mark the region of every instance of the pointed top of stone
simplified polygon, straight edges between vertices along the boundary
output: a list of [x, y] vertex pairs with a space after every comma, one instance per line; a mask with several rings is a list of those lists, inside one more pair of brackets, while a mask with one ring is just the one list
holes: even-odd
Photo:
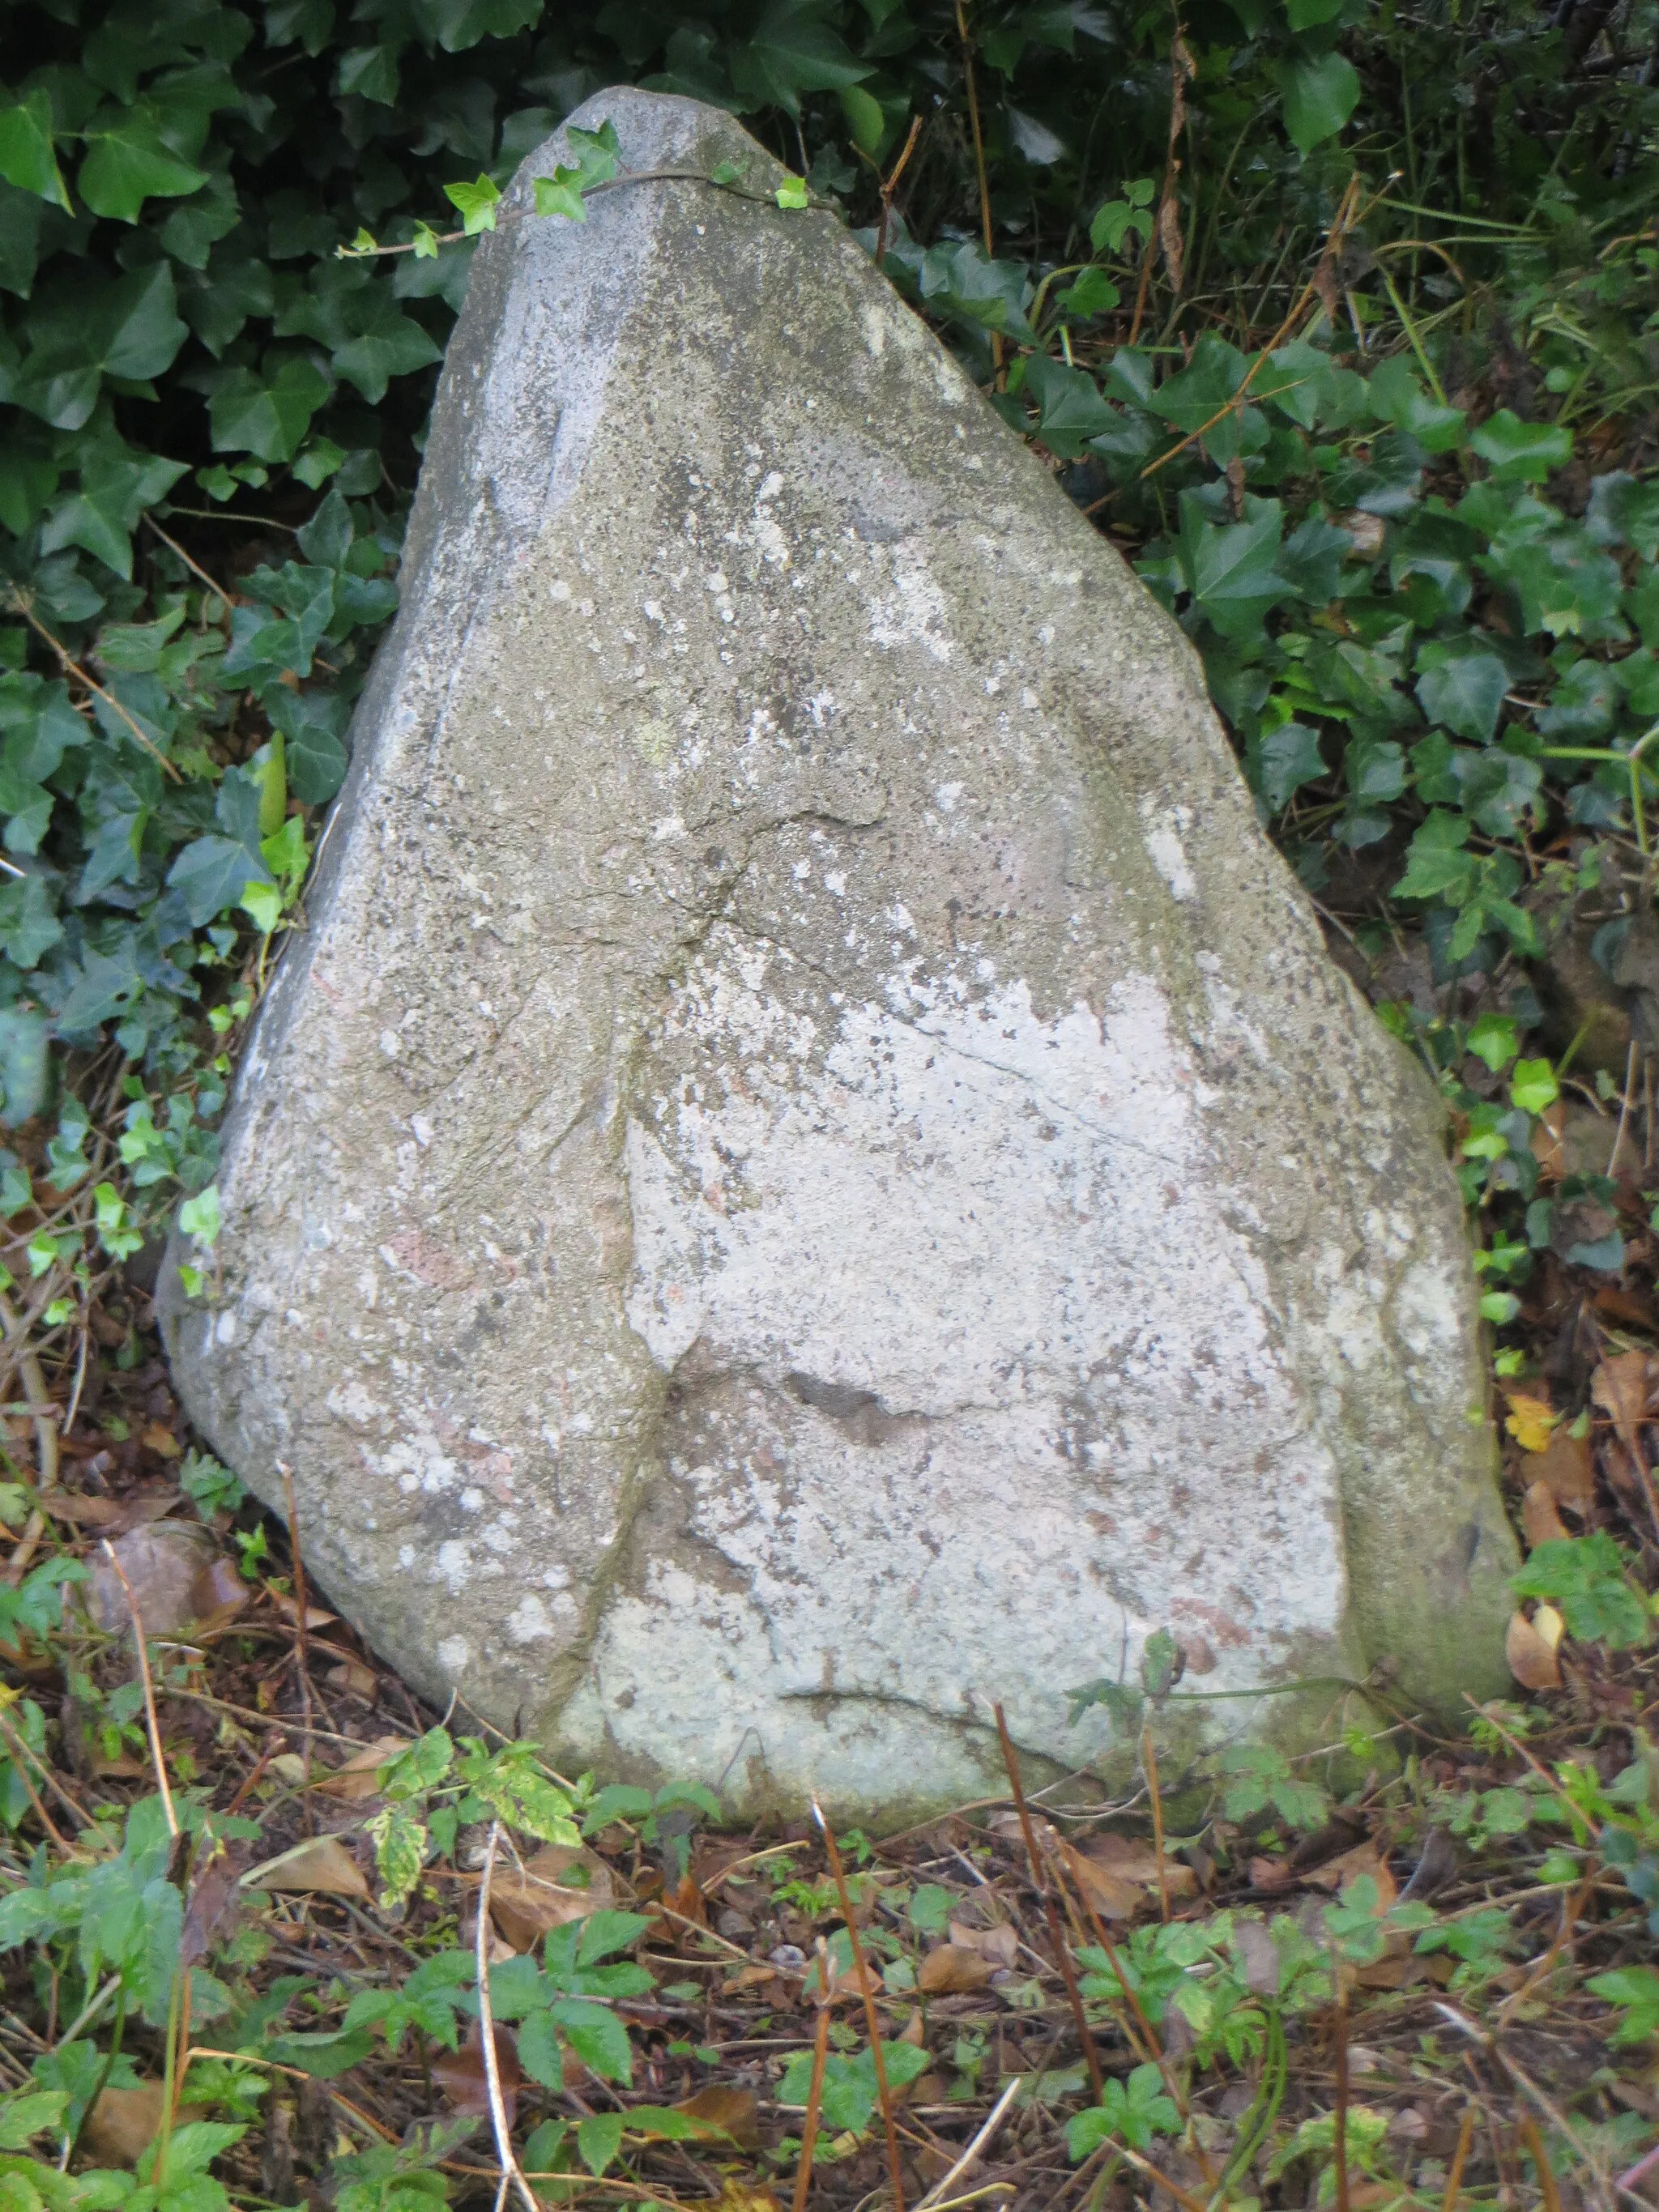
[[356, 722], [354, 764], [307, 913], [258, 1018], [225, 1141], [220, 1279], [199, 1303], [168, 1292], [168, 1335], [185, 1401], [222, 1455], [268, 1498], [291, 1466], [313, 1572], [416, 1685], [612, 1774], [701, 1778], [743, 1809], [805, 1799], [890, 1819], [1000, 1787], [994, 1700], [1039, 1773], [1132, 1760], [1137, 1730], [1108, 1704], [1070, 1722], [1066, 1692], [1097, 1678], [1134, 1684], [1150, 1638], [1173, 1636], [1187, 1678], [1155, 1717], [1172, 1759], [1245, 1733], [1322, 1741], [1332, 1701], [1388, 1660], [1406, 1697], [1444, 1709], [1498, 1689], [1511, 1545], [1493, 1487], [1473, 1279], [1432, 1091], [1330, 963], [1307, 902], [1262, 834], [1184, 637], [826, 210], [781, 211], [766, 198], [783, 173], [729, 116], [690, 101], [619, 88], [570, 118], [614, 124], [629, 172], [744, 164], [756, 198], [683, 177], [618, 183], [576, 224], [532, 216], [532, 179], [568, 157], [562, 134], [526, 162], [477, 261], [445, 368], [404, 568], [404, 607]]

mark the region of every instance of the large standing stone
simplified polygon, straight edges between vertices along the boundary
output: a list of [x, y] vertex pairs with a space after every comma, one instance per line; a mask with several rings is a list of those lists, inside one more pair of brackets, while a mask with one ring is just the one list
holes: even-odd
[[[1510, 1542], [1493, 1490], [1470, 1266], [1431, 1092], [1328, 961], [1310, 910], [1261, 832], [1184, 639], [826, 212], [791, 213], [696, 182], [643, 181], [596, 197], [585, 225], [526, 216], [483, 243], [446, 368], [405, 559], [404, 609], [357, 720], [356, 761], [308, 911], [257, 1024], [226, 1143], [222, 1287], [169, 1316], [179, 1383], [214, 1445], [268, 1498], [289, 1464], [315, 1576], [410, 1680], [611, 1772], [702, 1778], [742, 1805], [823, 1795], [878, 1816], [994, 1787], [994, 1699], [1029, 1753], [1067, 1767], [1110, 1754], [1108, 1716], [1067, 1725], [1067, 1688], [1136, 1665], [1146, 1637], [1167, 1626], [1188, 1650], [1189, 1692], [1359, 1676], [1391, 1655], [1403, 1694], [1446, 1708], [1497, 1686]], [[617, 90], [574, 119], [615, 122], [627, 167], [781, 173], [728, 117], [684, 100]], [[1306, 1698], [1183, 1704], [1175, 1743], [1325, 1724], [1330, 1687]], [[526, 165], [508, 210], [562, 154], [557, 140]]]

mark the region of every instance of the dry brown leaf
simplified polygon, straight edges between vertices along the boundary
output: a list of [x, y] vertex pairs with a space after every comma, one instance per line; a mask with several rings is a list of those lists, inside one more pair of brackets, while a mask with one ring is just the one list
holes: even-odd
[[[291, 1623], [297, 1625], [299, 1615], [298, 1601], [290, 1594], [268, 1589], [267, 1594], [272, 1607]], [[306, 1609], [306, 1625], [308, 1630], [319, 1630], [336, 1624], [338, 1615], [309, 1603]]]
[[373, 1669], [355, 1658], [348, 1658], [330, 1670], [326, 1679], [331, 1686], [349, 1692], [366, 1700], [373, 1699], [378, 1687], [378, 1678]]
[[759, 2140], [759, 2101], [752, 2092], [712, 2084], [673, 2107], [676, 2111], [721, 2130], [739, 2148], [749, 2150], [757, 2147]]
[[1526, 1614], [1517, 1610], [1510, 1618], [1505, 1638], [1505, 1659], [1512, 1675], [1522, 1687], [1533, 1691], [1560, 1687], [1561, 1675], [1555, 1651]]
[[1554, 1607], [1545, 1602], [1537, 1606], [1532, 1617], [1532, 1627], [1552, 1653], [1558, 1650], [1565, 1632], [1565, 1625], [1564, 1616]]
[[760, 1987], [768, 1983], [779, 1979], [781, 1970], [774, 1965], [751, 1965], [741, 1968], [722, 1984], [722, 1995]]
[[1149, 1900], [1144, 1889], [1068, 1844], [1062, 1845], [1066, 1866], [1086, 1905], [1104, 1919], [1128, 1920], [1147, 1905]]
[[726, 2179], [720, 2197], [706, 2203], [706, 2212], [780, 2212], [779, 2201], [771, 2191], [735, 2176], [730, 2176]]
[[[491, 1881], [490, 1915], [502, 1937], [520, 1954], [530, 1952], [539, 1939], [553, 1929], [615, 1905], [615, 1885], [611, 1869], [596, 1853], [579, 1846], [547, 1845], [521, 1868], [498, 1867]], [[568, 1879], [573, 1873], [586, 1875], [586, 1882]]]
[[1635, 1350], [1603, 1358], [1592, 1382], [1592, 1399], [1610, 1415], [1620, 1439], [1633, 1455], [1639, 1456], [1638, 1434], [1645, 1415], [1648, 1393], [1648, 1354]]
[[1018, 1933], [1011, 1923], [980, 1929], [953, 1918], [949, 1924], [949, 1942], [953, 1946], [975, 1951], [995, 1969], [1013, 1967], [1018, 1955]]
[[1106, 1832], [1090, 1837], [1077, 1847], [1082, 1854], [1122, 1881], [1157, 1884], [1158, 1871], [1158, 1854], [1151, 1842]]
[[1260, 1921], [1240, 1917], [1234, 1923], [1232, 1942], [1242, 1968], [1245, 1985], [1257, 1995], [1277, 1996], [1281, 1985], [1282, 1963], [1279, 1950], [1267, 1928]]
[[1589, 1437], [1573, 1435], [1571, 1425], [1564, 1423], [1553, 1431], [1547, 1451], [1523, 1458], [1521, 1472], [1528, 1486], [1539, 1481], [1546, 1483], [1557, 1503], [1582, 1510], [1590, 1503], [1594, 1493], [1594, 1470]]
[[1565, 1102], [1559, 1098], [1540, 1115], [1533, 1130], [1530, 1146], [1545, 1182], [1560, 1181], [1567, 1170], [1563, 1134], [1565, 1122]]
[[[431, 2076], [458, 2114], [483, 2117], [490, 2111], [488, 2083], [483, 2053], [481, 2024], [474, 2020], [459, 2051], [440, 2052], [432, 2058]], [[507, 2122], [510, 2128], [516, 2119], [517, 2094], [525, 2078], [511, 2034], [499, 2024], [493, 2029], [496, 2067]], [[576, 2069], [567, 2065], [567, 2088]]]
[[161, 1423], [150, 1423], [141, 1433], [140, 1443], [145, 1449], [165, 1458], [174, 1458], [181, 1455], [182, 1449], [173, 1431]]
[[338, 1895], [367, 1899], [370, 1893], [369, 1884], [354, 1858], [337, 1836], [326, 1835], [309, 1838], [249, 1871], [241, 1878], [245, 1888]]
[[991, 1961], [978, 1950], [948, 1942], [930, 1952], [922, 1961], [917, 1975], [917, 1987], [926, 1995], [958, 1994], [983, 1988], [990, 1981], [994, 1970]]
[[165, 1521], [131, 1528], [111, 1545], [120, 1574], [100, 1546], [93, 1554], [84, 1589], [88, 1612], [100, 1626], [115, 1632], [131, 1629], [131, 1609], [120, 1577], [124, 1574], [148, 1635], [170, 1635], [183, 1629], [200, 1617], [202, 1577], [219, 1553], [213, 1534], [199, 1523]]
[[349, 1759], [340, 1768], [317, 1779], [314, 1786], [321, 1793], [337, 1799], [356, 1801], [376, 1796], [376, 1778], [381, 1767], [407, 1747], [408, 1739], [389, 1736], [380, 1737]]
[[1386, 1911], [1398, 1900], [1398, 1885], [1374, 1843], [1369, 1839], [1315, 1869], [1305, 1872], [1302, 1878], [1310, 1884], [1332, 1893], [1338, 1893], [1358, 1878], [1369, 1877], [1376, 1883], [1378, 1894], [1377, 1913]]
[[1559, 1516], [1553, 1494], [1548, 1483], [1541, 1479], [1529, 1485], [1522, 1499], [1522, 1528], [1529, 1551], [1542, 1542], [1567, 1539], [1570, 1533]]
[[1259, 1891], [1277, 1891], [1293, 1887], [1297, 1878], [1295, 1873], [1284, 1860], [1258, 1855], [1249, 1862], [1249, 1872], [1251, 1888]]
[[[107, 2167], [134, 2166], [158, 2133], [164, 2108], [165, 2082], [156, 2079], [126, 2088], [106, 2088], [100, 2093], [87, 2115], [81, 2139], [82, 2147], [97, 2165]], [[179, 2106], [175, 2118], [179, 2124], [204, 2118], [205, 2106]]]
[[228, 1556], [221, 1555], [210, 1561], [197, 1577], [191, 1596], [198, 1635], [207, 1635], [227, 1626], [246, 1609], [254, 1594]]

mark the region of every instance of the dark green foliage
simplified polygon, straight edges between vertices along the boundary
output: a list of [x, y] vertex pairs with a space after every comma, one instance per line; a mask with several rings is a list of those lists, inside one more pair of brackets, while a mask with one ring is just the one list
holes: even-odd
[[[959, 19], [944, 0], [767, 0], [689, 15], [640, 0], [555, 12], [538, 0], [400, 0], [343, 15], [327, 0], [40, 0], [9, 15], [0, 123], [0, 1048], [8, 1120], [39, 1113], [54, 1097], [52, 1054], [113, 1036], [128, 1061], [133, 1157], [158, 1199], [210, 1180], [226, 1036], [253, 1003], [240, 973], [298, 896], [312, 810], [339, 788], [350, 705], [397, 594], [392, 574], [435, 374], [475, 246], [519, 160], [589, 92], [623, 79], [714, 100], [738, 112], [847, 216], [1104, 525], [1195, 638], [1261, 801], [1316, 889], [1342, 855], [1382, 848], [1403, 915], [1423, 917], [1442, 973], [1540, 951], [1547, 928], [1525, 844], [1561, 829], [1620, 830], [1659, 779], [1621, 757], [1659, 714], [1659, 501], [1624, 413], [1652, 386], [1656, 273], [1640, 149], [1659, 100], [1633, 62], [1575, 88], [1574, 23], [1551, 29], [1512, 0], [1413, 20], [1409, 34], [1358, 0], [1200, 0], [1183, 27], [1181, 169], [1167, 168], [1171, 64], [1167, 24], [1091, 9], [981, 4]], [[598, 132], [538, 191], [548, 221], [573, 220], [628, 154]], [[921, 134], [881, 235], [875, 182], [916, 118]], [[971, 69], [990, 199], [981, 204], [968, 106]], [[1344, 237], [1312, 289], [1304, 281], [1334, 222]]]

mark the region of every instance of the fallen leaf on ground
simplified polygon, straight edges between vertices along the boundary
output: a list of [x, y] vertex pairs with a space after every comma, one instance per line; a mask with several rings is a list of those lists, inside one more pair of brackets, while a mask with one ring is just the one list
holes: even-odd
[[[290, 1594], [268, 1589], [269, 1599], [273, 1609], [280, 1613], [291, 1623], [297, 1625], [299, 1618], [298, 1601]], [[306, 1624], [307, 1630], [319, 1630], [336, 1624], [338, 1615], [307, 1602], [306, 1612]]]
[[733, 2176], [727, 2177], [720, 2197], [706, 2203], [705, 2212], [780, 2212], [779, 2201], [769, 2189], [757, 2187], [749, 2181]]
[[1560, 1687], [1560, 1670], [1554, 1649], [1532, 1621], [1518, 1610], [1510, 1618], [1505, 1637], [1505, 1659], [1512, 1675], [1523, 1688], [1534, 1691]]
[[1269, 1929], [1261, 1922], [1241, 1917], [1235, 1923], [1232, 1940], [1246, 1987], [1260, 1996], [1277, 1996], [1282, 1983], [1282, 1960]]
[[221, 1555], [209, 1562], [197, 1579], [191, 1599], [198, 1609], [196, 1626], [199, 1634], [207, 1635], [228, 1626], [245, 1610], [254, 1594], [228, 1556]]
[[1526, 1453], [1543, 1453], [1560, 1418], [1544, 1399], [1528, 1394], [1505, 1394], [1510, 1410], [1504, 1424], [1506, 1430]]
[[124, 1574], [148, 1636], [174, 1634], [212, 1609], [216, 1601], [211, 1587], [202, 1587], [206, 1571], [219, 1555], [212, 1533], [200, 1524], [166, 1521], [131, 1528], [110, 1546], [121, 1573], [101, 1547], [93, 1553], [85, 1589], [88, 1610], [99, 1626], [115, 1632], [131, 1629], [131, 1608], [120, 1577]]
[[[481, 2117], [489, 2114], [489, 2096], [483, 2051], [481, 2024], [474, 2020], [459, 2051], [435, 2054], [431, 2063], [431, 2075], [457, 2113]], [[503, 2107], [509, 2129], [515, 2122], [518, 2091], [525, 2078], [512, 2037], [502, 2026], [494, 2027], [495, 2059]], [[575, 2069], [567, 2067], [567, 2088]]]
[[337, 1837], [330, 1835], [309, 1838], [249, 1871], [241, 1878], [244, 1888], [319, 1893], [367, 1899], [371, 1893], [368, 1882], [353, 1856]]
[[1311, 1885], [1332, 1893], [1338, 1893], [1356, 1880], [1367, 1876], [1376, 1883], [1378, 1894], [1377, 1913], [1386, 1911], [1398, 1899], [1398, 1885], [1374, 1842], [1368, 1840], [1303, 1875], [1303, 1879]]
[[1103, 1918], [1127, 1920], [1143, 1909], [1148, 1901], [1146, 1891], [1133, 1881], [1127, 1879], [1067, 1844], [1062, 1845], [1066, 1864], [1086, 1905]]
[[1528, 1486], [1522, 1500], [1522, 1528], [1528, 1549], [1535, 1548], [1540, 1543], [1567, 1539], [1570, 1534], [1557, 1509], [1554, 1495], [1547, 1481], [1540, 1479]]
[[[550, 1930], [615, 1905], [615, 1886], [611, 1869], [597, 1854], [582, 1847], [547, 1845], [520, 1868], [498, 1866], [491, 1881], [490, 1915], [502, 1937], [519, 1953], [526, 1953]], [[587, 1877], [585, 1881], [568, 1879], [574, 1874]]]
[[1284, 1860], [1258, 1856], [1250, 1859], [1249, 1871], [1251, 1887], [1259, 1891], [1277, 1891], [1292, 1887], [1297, 1878], [1295, 1873]]
[[740, 2148], [754, 2149], [759, 2142], [759, 2106], [757, 2098], [750, 2091], [711, 2085], [672, 2107], [677, 2111], [719, 2128]]
[[387, 1735], [378, 1739], [352, 1755], [340, 1768], [316, 1780], [315, 1787], [320, 1793], [338, 1799], [354, 1802], [376, 1796], [376, 1781], [380, 1768], [407, 1747], [407, 1739]]
[[1588, 1436], [1575, 1436], [1570, 1425], [1559, 1425], [1551, 1437], [1547, 1449], [1540, 1455], [1529, 1455], [1522, 1461], [1522, 1474], [1528, 1486], [1540, 1480], [1547, 1484], [1558, 1504], [1580, 1508], [1587, 1506], [1593, 1498], [1595, 1484], [1590, 1441]]
[[1553, 1653], [1558, 1650], [1565, 1632], [1565, 1625], [1564, 1616], [1553, 1607], [1546, 1602], [1537, 1606], [1532, 1617], [1532, 1626], [1535, 1632]]
[[378, 1678], [373, 1670], [360, 1661], [354, 1658], [343, 1661], [331, 1670], [326, 1678], [331, 1686], [347, 1692], [366, 1700], [372, 1699], [378, 1687]]
[[949, 1923], [949, 1943], [979, 1953], [995, 1969], [1013, 1967], [1018, 1955], [1018, 1934], [1012, 1924], [1006, 1923], [991, 1928], [977, 1929], [953, 1917]]
[[922, 1961], [917, 1975], [917, 1987], [927, 1995], [958, 1994], [982, 1988], [990, 1981], [994, 1969], [990, 1960], [977, 1950], [948, 1942], [930, 1952]]
[[1159, 1860], [1152, 1844], [1144, 1839], [1121, 1837], [1108, 1832], [1090, 1837], [1076, 1847], [1080, 1853], [1123, 1881], [1140, 1884], [1157, 1883]]
[[1592, 1382], [1592, 1399], [1610, 1415], [1620, 1439], [1633, 1454], [1638, 1454], [1638, 1433], [1645, 1414], [1648, 1393], [1648, 1355], [1639, 1350], [1603, 1358]]
[[180, 1455], [182, 1449], [173, 1431], [159, 1423], [150, 1423], [141, 1433], [140, 1441], [144, 1448], [162, 1457], [173, 1458]]
[[[167, 2086], [158, 2079], [124, 2088], [105, 2088], [88, 2112], [81, 2139], [82, 2147], [95, 2163], [107, 2166], [133, 2166], [160, 2130]], [[179, 2106], [175, 2118], [180, 2124], [204, 2118], [204, 2106]]]

